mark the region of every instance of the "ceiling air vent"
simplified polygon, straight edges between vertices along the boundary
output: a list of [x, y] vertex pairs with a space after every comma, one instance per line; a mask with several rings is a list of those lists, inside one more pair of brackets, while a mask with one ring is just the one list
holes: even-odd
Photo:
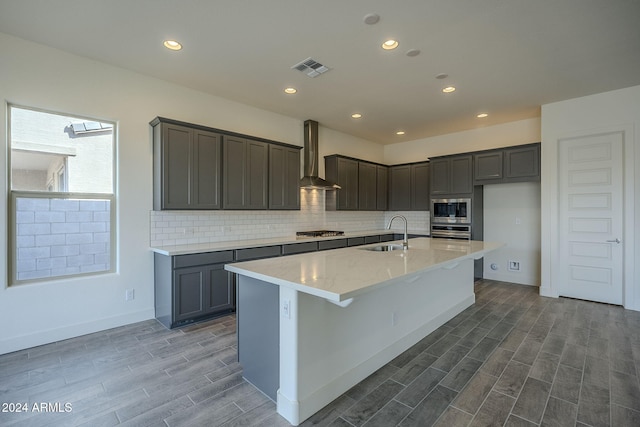
[[304, 73], [308, 76], [313, 78], [318, 76], [330, 70], [329, 68], [311, 58], [308, 58], [298, 63], [290, 68], [295, 69]]

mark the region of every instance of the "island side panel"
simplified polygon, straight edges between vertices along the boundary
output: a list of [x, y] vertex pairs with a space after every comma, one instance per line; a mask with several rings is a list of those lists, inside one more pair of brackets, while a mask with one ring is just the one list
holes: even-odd
[[238, 275], [238, 302], [236, 311], [238, 330], [238, 352], [239, 362], [243, 369], [243, 377], [275, 401], [279, 383], [279, 286], [242, 275]]
[[289, 361], [288, 370], [281, 362], [280, 387], [278, 394], [278, 412], [292, 424], [297, 425], [403, 352], [475, 302], [473, 283], [473, 259], [462, 260], [455, 268], [448, 269], [442, 268], [406, 278], [355, 298], [352, 304], [343, 308], [321, 298], [299, 292], [297, 298], [291, 298], [291, 319], [281, 318], [280, 357]]

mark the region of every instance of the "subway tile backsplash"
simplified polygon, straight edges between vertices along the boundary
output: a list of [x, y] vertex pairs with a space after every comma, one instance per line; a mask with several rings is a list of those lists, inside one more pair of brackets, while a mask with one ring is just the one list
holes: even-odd
[[[362, 211], [325, 211], [325, 190], [311, 190], [301, 189], [301, 209], [297, 211], [262, 210], [258, 211], [243, 210], [237, 211], [222, 210], [216, 211], [150, 211], [150, 246], [155, 247], [186, 244], [244, 240], [295, 236], [295, 231], [318, 230], [322, 229], [352, 232], [384, 229], [390, 218], [397, 213], [407, 217], [410, 233], [429, 234], [429, 211], [380, 212]], [[392, 229], [402, 232], [402, 221], [394, 221]]]

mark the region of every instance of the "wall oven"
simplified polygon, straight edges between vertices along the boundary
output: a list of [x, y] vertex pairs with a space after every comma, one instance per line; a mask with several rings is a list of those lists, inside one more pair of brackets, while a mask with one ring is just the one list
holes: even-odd
[[471, 198], [452, 198], [450, 199], [431, 199], [431, 224], [471, 224]]
[[431, 224], [431, 238], [441, 238], [463, 240], [471, 240], [471, 225], [467, 224]]

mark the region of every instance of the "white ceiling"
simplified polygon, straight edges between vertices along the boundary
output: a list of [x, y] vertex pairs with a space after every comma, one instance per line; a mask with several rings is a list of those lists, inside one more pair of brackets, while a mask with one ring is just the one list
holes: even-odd
[[[413, 140], [446, 133], [539, 116], [542, 104], [640, 84], [640, 0], [179, 0], [0, 0], [0, 31], [233, 100], [303, 120], [313, 119], [330, 128], [383, 144]], [[290, 67], [309, 56], [332, 69], [328, 73], [312, 79]], [[179, 52], [170, 52], [161, 45], [164, 39], [177, 39], [185, 48]], [[396, 38], [401, 44], [395, 51], [384, 51], [379, 47], [386, 38]], [[364, 24], [363, 17], [372, 12], [382, 17], [376, 25]], [[445, 94], [440, 91], [446, 84], [458, 87], [453, 94]], [[299, 93], [289, 96], [282, 92], [286, 86], [295, 86]], [[404, 54], [411, 48], [422, 52], [413, 58]], [[489, 117], [480, 120], [475, 117], [478, 112], [489, 112]], [[364, 115], [357, 121], [349, 116], [356, 111]], [[434, 77], [442, 72], [450, 76], [442, 81]], [[407, 131], [403, 137], [394, 134], [400, 129]]]

